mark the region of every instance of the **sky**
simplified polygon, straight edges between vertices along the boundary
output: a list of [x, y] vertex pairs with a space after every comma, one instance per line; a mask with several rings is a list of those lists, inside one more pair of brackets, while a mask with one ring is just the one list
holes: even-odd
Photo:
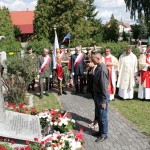
[[[110, 18], [112, 13], [113, 13], [116, 19], [120, 21], [122, 17], [122, 21], [126, 23], [130, 23], [130, 24], [134, 23], [134, 21], [130, 19], [130, 15], [129, 10], [127, 13], [126, 10], [126, 6], [124, 2], [124, 0], [95, 0], [94, 4], [99, 12], [97, 16], [97, 18], [101, 18], [103, 23], [106, 23]], [[28, 10], [34, 10], [37, 3], [37, 0], [0, 0], [0, 6], [5, 6], [9, 8], [9, 10], [13, 10], [18, 11], [23, 10], [27, 10], [28, 7]]]

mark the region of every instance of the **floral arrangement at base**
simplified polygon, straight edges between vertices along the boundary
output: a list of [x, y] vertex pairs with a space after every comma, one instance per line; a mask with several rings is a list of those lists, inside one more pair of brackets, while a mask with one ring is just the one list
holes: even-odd
[[[46, 110], [42, 111], [38, 113], [35, 109], [34, 107], [30, 108], [23, 104], [16, 105], [8, 103], [5, 103], [5, 107], [7, 107], [7, 109], [13, 111], [26, 114], [36, 115], [39, 117], [42, 131], [43, 139], [42, 141], [38, 141], [38, 139], [35, 139], [35, 144], [30, 144], [29, 140], [25, 143], [27, 146], [20, 148], [15, 148], [15, 150], [43, 150], [47, 142], [51, 143], [52, 148], [55, 150], [82, 150], [83, 148], [83, 142], [84, 140], [83, 135], [83, 131], [78, 132], [74, 130], [75, 124], [75, 120], [71, 117], [70, 113], [63, 110], [56, 109]], [[12, 150], [7, 148], [5, 149], [1, 149], [4, 150]], [[13, 143], [10, 144], [14, 144], [14, 141]]]
[[46, 146], [44, 145], [48, 142], [50, 142], [52, 146], [53, 149], [56, 150], [82, 150], [83, 148], [82, 143], [83, 145], [83, 131], [78, 132], [76, 131], [71, 131], [65, 134], [61, 134], [60, 132], [55, 132], [52, 134], [45, 137], [41, 142], [41, 146], [44, 147]]

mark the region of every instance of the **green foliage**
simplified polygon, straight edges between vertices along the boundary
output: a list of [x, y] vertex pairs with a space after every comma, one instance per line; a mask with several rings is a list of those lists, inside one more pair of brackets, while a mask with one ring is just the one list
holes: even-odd
[[69, 141], [65, 141], [65, 146], [60, 150], [71, 150], [71, 147]]
[[119, 30], [118, 21], [115, 19], [113, 13], [110, 19], [109, 23], [104, 26], [104, 41], [109, 41], [118, 42], [119, 34]]
[[137, 15], [136, 15], [138, 12], [138, 18], [142, 18], [141, 17], [144, 11], [144, 14], [147, 24], [149, 20], [150, 22], [150, 9], [149, 5], [150, 7], [150, 1], [148, 0], [143, 1], [145, 0], [131, 0], [133, 1], [129, 0], [124, 0], [126, 4], [128, 10], [130, 11], [132, 19], [133, 17], [135, 20]]
[[40, 55], [41, 55], [44, 48], [46, 48], [50, 49], [52, 45], [51, 45], [47, 39], [43, 39], [39, 41], [40, 40], [35, 39], [34, 40], [30, 40], [28, 43], [27, 47], [26, 48], [30, 46], [32, 46], [32, 48], [35, 54]]
[[4, 79], [6, 87], [7, 85], [9, 96], [10, 94], [12, 98], [14, 103], [18, 104], [22, 102], [24, 102], [25, 94], [28, 86], [31, 82], [35, 76], [36, 74], [36, 69], [37, 65], [36, 64], [36, 60], [35, 60], [28, 56], [24, 56], [24, 58], [22, 58], [18, 55], [14, 55], [13, 57], [9, 57], [6, 63], [7, 63], [7, 69], [8, 69], [6, 77]]
[[13, 26], [11, 21], [11, 17], [9, 11], [6, 7], [2, 7], [1, 9], [0, 7], [0, 35], [4, 36], [7, 38], [5, 39], [14, 40], [14, 35]]
[[[104, 51], [105, 46], [106, 47], [110, 47], [111, 48], [111, 52], [115, 57], [119, 58], [119, 56], [125, 52], [125, 49], [127, 45], [128, 47], [128, 43], [126, 42], [117, 42], [119, 43], [112, 42], [109, 42], [105, 43], [99, 43], [99, 46], [102, 47], [101, 51], [103, 55]], [[138, 58], [140, 56], [140, 52], [139, 49], [135, 48], [135, 46], [132, 47], [132, 51]]]
[[11, 52], [19, 52], [21, 47], [21, 46], [20, 42], [18, 42], [14, 40], [4, 40], [0, 42], [0, 49], [4, 50], [2, 51]]
[[19, 40], [20, 34], [21, 36], [21, 32], [20, 28], [15, 25], [13, 26], [14, 30], [14, 33], [16, 40]]
[[1, 36], [5, 36], [7, 38], [1, 41], [0, 42], [0, 48], [4, 51], [10, 52], [11, 51], [19, 51], [21, 46], [20, 43], [15, 41], [14, 29], [12, 24], [11, 17], [9, 11], [6, 7], [2, 7], [1, 9], [0, 7], [0, 34]]
[[148, 27], [146, 25], [145, 17], [142, 15], [140, 19], [139, 18], [138, 22], [140, 26], [140, 32], [139, 37], [143, 39], [147, 38], [148, 34]]
[[[71, 0], [66, 0], [62, 1], [58, 0], [52, 1], [54, 0], [39, 0], [35, 11], [34, 28], [34, 38], [40, 40], [44, 38], [49, 39], [53, 44], [54, 36], [53, 26], [55, 25], [57, 26], [57, 30], [58, 36], [61, 42], [66, 34], [66, 33], [70, 32], [71, 36], [71, 46], [73, 47], [79, 44], [85, 46], [89, 46], [98, 41], [100, 41], [97, 36], [99, 36], [101, 40], [101, 32], [99, 31], [102, 25], [101, 26], [101, 21], [94, 18], [97, 14], [97, 12], [95, 12], [96, 7], [93, 4], [93, 0], [88, 0], [84, 1], [78, 0], [75, 1]], [[93, 21], [95, 21], [96, 20], [96, 24], [95, 25]], [[94, 34], [94, 39], [93, 37]]]
[[103, 51], [105, 47], [110, 47], [111, 48], [111, 52], [115, 57], [119, 58], [119, 56], [125, 52], [125, 47], [129, 44], [126, 42], [117, 42], [119, 43], [111, 42], [108, 42], [104, 43], [99, 43], [99, 46], [102, 47], [102, 53], [105, 51]]
[[0, 144], [0, 150], [13, 150], [10, 146], [9, 144]]
[[33, 143], [29, 145], [31, 149], [32, 150], [41, 150], [40, 144], [38, 143]]
[[122, 34], [123, 41], [128, 41], [128, 35], [124, 30]]
[[131, 26], [132, 30], [132, 33], [133, 39], [137, 40], [139, 38], [140, 34], [141, 26], [136, 24]]

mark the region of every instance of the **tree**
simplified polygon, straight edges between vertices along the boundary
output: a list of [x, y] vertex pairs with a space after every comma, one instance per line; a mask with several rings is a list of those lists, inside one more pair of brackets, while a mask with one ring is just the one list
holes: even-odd
[[9, 11], [6, 7], [2, 7], [1, 9], [0, 7], [0, 35], [5, 36], [6, 38], [6, 39], [0, 42], [0, 48], [5, 51], [18, 51], [20, 48], [20, 43], [15, 41], [15, 38], [13, 25], [11, 19], [11, 17]]
[[133, 39], [137, 40], [139, 38], [140, 34], [141, 26], [137, 24], [131, 26]]
[[14, 30], [14, 35], [17, 41], [18, 39], [19, 41], [19, 38], [21, 34], [20, 28], [15, 25], [13, 26]]
[[87, 20], [94, 21], [96, 16], [97, 16], [98, 12], [97, 10], [96, 12], [96, 6], [93, 5], [94, 1], [95, 0], [87, 0], [87, 5], [88, 3], [87, 8], [86, 14]]
[[0, 35], [2, 35], [6, 37], [6, 39], [13, 40], [14, 40], [14, 31], [12, 23], [11, 18], [9, 11], [6, 7], [2, 7], [1, 9], [0, 7]]
[[[66, 0], [62, 1], [58, 0], [52, 1], [54, 0], [39, 0], [35, 11], [34, 28], [34, 36], [37, 40], [41, 40], [45, 38], [50, 40], [52, 44], [54, 38], [54, 34], [53, 27], [55, 24], [57, 26], [57, 30], [58, 36], [61, 42], [68, 31], [71, 35], [71, 46], [76, 46], [78, 42], [79, 43], [85, 46], [90, 45], [96, 42], [93, 38], [93, 34], [99, 34], [100, 32], [93, 22], [95, 19], [96, 14], [97, 16], [97, 12], [95, 12], [96, 7], [94, 6], [93, 5], [93, 0], [88, 0], [84, 1], [78, 0], [75, 1], [71, 0]], [[101, 21], [99, 21], [99, 26], [100, 28], [101, 22]], [[98, 20], [97, 23], [98, 25]]]
[[150, 1], [148, 0], [131, 0], [133, 1], [129, 0], [124, 0], [126, 4], [128, 10], [130, 11], [131, 15], [132, 18], [136, 18], [136, 14], [138, 13], [138, 18], [142, 18], [141, 17], [143, 14], [144, 11], [144, 14], [147, 24], [149, 20], [150, 22]]
[[112, 15], [109, 22], [104, 26], [104, 40], [107, 41], [112, 41], [117, 42], [119, 37], [119, 27], [118, 22], [115, 18], [113, 14]]
[[128, 41], [128, 35], [123, 29], [122, 37], [123, 41]]

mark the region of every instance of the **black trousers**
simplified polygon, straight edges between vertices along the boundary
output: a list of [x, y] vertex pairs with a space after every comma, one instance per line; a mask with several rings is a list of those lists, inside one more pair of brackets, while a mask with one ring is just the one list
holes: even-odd
[[83, 88], [84, 86], [83, 85], [84, 75], [74, 75], [74, 80], [76, 91], [77, 92], [79, 92], [79, 88], [78, 81], [79, 79], [80, 85], [80, 92], [83, 92]]

